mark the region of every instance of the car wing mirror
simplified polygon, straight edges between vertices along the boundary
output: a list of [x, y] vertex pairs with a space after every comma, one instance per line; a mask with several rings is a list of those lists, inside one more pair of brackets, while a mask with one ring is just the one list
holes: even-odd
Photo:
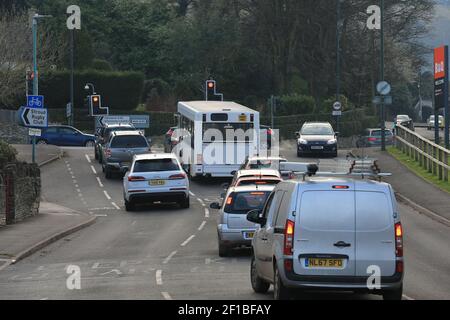
[[261, 211], [259, 210], [252, 210], [247, 213], [247, 220], [254, 223], [262, 225], [266, 224], [265, 223], [265, 218], [261, 216]]
[[295, 132], [296, 137], [299, 138], [300, 138], [300, 132]]
[[211, 203], [210, 206], [211, 209], [220, 210], [221, 208], [220, 204], [217, 202], [213, 202], [215, 203]]

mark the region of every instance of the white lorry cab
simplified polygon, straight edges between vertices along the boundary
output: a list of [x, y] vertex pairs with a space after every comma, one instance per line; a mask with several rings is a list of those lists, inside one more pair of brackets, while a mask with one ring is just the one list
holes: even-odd
[[256, 111], [234, 102], [208, 101], [194, 101], [190, 102], [178, 102], [179, 127], [177, 134], [179, 138], [179, 143], [173, 152], [179, 157], [183, 166], [192, 178], [204, 176], [209, 177], [232, 177], [233, 173], [237, 171], [247, 158], [258, 154], [260, 146], [260, 114]]

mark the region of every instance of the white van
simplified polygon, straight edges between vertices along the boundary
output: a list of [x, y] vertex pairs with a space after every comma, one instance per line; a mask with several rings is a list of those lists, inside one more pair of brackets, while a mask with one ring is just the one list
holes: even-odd
[[[251, 271], [252, 287], [257, 292], [266, 292], [272, 283], [274, 287], [274, 295], [276, 299], [285, 299], [289, 297], [292, 289], [318, 289], [343, 290], [381, 294], [386, 299], [401, 299], [404, 269], [402, 228], [394, 192], [389, 184], [368, 180], [356, 180], [346, 177], [316, 177], [303, 181], [290, 181], [279, 183], [269, 198], [262, 212], [251, 211], [246, 218], [252, 222], [258, 223], [262, 226], [256, 233], [252, 243], [254, 255], [252, 259]], [[367, 281], [374, 279], [373, 287]], [[378, 274], [379, 288], [375, 278]]]

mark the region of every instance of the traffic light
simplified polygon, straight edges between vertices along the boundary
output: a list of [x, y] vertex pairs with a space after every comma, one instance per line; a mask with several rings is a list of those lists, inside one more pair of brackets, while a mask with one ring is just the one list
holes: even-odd
[[90, 95], [92, 96], [88, 96], [88, 100], [90, 111], [91, 116], [99, 116], [108, 115], [110, 110], [106, 107], [102, 107], [102, 100], [101, 95]]
[[206, 83], [206, 101], [223, 101], [223, 96], [222, 94], [218, 94], [216, 90], [217, 90], [216, 81], [214, 80], [207, 80]]
[[29, 95], [33, 95], [33, 88], [34, 76], [34, 72], [32, 71], [27, 71], [26, 74], [26, 94]]

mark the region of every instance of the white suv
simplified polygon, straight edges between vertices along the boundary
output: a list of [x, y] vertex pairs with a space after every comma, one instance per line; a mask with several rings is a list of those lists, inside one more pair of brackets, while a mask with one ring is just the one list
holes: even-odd
[[146, 154], [144, 155], [137, 155], [133, 158], [133, 162], [130, 169], [123, 178], [124, 199], [126, 210], [130, 211], [134, 209], [136, 204], [142, 203], [165, 202], [177, 202], [183, 208], [189, 208], [190, 203], [189, 192], [189, 181], [178, 160], [174, 154]]
[[[268, 199], [262, 213], [257, 211], [249, 212], [247, 218], [250, 222], [259, 223], [262, 227], [257, 230], [252, 243], [254, 253], [251, 264], [251, 283], [254, 290], [260, 293], [266, 292], [272, 283], [274, 287], [274, 299], [288, 299], [292, 289], [320, 289], [365, 292], [383, 295], [384, 299], [401, 299], [404, 268], [402, 227], [393, 190], [389, 184], [367, 180], [356, 180], [349, 178], [314, 177], [305, 181], [291, 181], [279, 183]], [[379, 273], [380, 287], [373, 287], [367, 282]]]

